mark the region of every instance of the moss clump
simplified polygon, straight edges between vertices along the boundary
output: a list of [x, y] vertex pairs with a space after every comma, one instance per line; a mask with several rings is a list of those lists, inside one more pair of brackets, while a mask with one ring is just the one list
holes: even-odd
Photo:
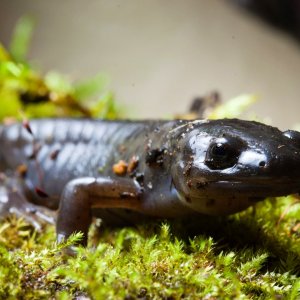
[[[120, 229], [102, 228], [100, 236], [95, 224], [90, 233], [90, 245], [86, 248], [78, 248], [78, 255], [74, 257], [65, 256], [61, 248], [80, 238], [80, 234], [73, 236], [65, 245], [56, 245], [52, 226], [47, 226], [39, 233], [32, 231], [30, 226], [20, 219], [13, 218], [1, 224], [0, 261], [1, 286], [0, 291], [0, 298], [14, 298], [31, 299], [55, 297], [61, 299], [68, 299], [81, 295], [94, 299], [218, 299], [298, 299], [300, 295], [300, 230], [295, 231], [295, 224], [299, 223], [300, 204], [290, 205], [296, 200], [291, 197], [267, 200], [246, 211], [227, 218], [201, 218], [197, 220], [183, 220], [158, 222], [140, 225], [135, 228], [126, 228]], [[280, 219], [284, 210], [286, 215]]]

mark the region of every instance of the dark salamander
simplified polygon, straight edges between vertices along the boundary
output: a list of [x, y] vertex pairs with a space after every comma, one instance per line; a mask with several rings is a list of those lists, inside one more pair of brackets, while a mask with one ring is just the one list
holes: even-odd
[[30, 127], [18, 124], [2, 127], [0, 137], [0, 155], [2, 172], [14, 172], [18, 169], [19, 177], [16, 184], [30, 202], [58, 210], [57, 229], [57, 240], [61, 241], [77, 231], [81, 231], [85, 234], [82, 243], [86, 243], [87, 232], [94, 215], [110, 223], [129, 222], [149, 216], [168, 218], [197, 214], [220, 215], [231, 214], [242, 210], [268, 196], [280, 196], [299, 192], [300, 184], [300, 133], [293, 131], [282, 132], [276, 128], [255, 122], [231, 119], [204, 121], [200, 120], [188, 121], [107, 121], [80, 119], [46, 119], [30, 121]]

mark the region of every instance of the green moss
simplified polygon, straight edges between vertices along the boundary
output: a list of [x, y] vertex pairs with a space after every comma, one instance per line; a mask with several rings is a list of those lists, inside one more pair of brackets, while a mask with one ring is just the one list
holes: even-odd
[[[300, 295], [300, 235], [300, 230], [293, 231], [294, 225], [299, 222], [300, 204], [295, 204], [278, 225], [282, 212], [294, 201], [293, 197], [267, 200], [244, 212], [227, 218], [202, 218], [198, 220], [184, 220], [168, 222], [156, 222], [140, 225], [135, 228], [125, 228], [121, 229], [101, 228], [100, 235], [95, 224], [90, 233], [90, 245], [86, 248], [78, 248], [78, 255], [74, 257], [65, 256], [62, 251], [63, 245], [56, 245], [53, 227], [49, 225], [39, 233], [31, 230], [30, 226], [20, 219], [13, 218], [1, 224], [0, 260], [1, 280], [0, 298], [9, 296], [27, 299], [57, 297], [63, 299], [83, 295], [96, 299], [134, 299], [138, 298], [159, 299], [213, 299], [217, 298], [228, 299], [297, 299]], [[69, 239], [68, 244], [72, 244], [78, 236]]]

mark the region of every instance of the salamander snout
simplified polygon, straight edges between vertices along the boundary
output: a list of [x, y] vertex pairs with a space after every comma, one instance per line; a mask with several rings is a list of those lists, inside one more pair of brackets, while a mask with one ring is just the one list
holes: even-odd
[[[257, 185], [268, 182], [269, 186], [275, 191], [274, 182], [285, 184], [291, 183], [297, 181], [300, 187], [300, 132], [289, 130], [282, 132], [271, 127], [265, 127], [261, 126], [262, 132], [257, 131], [244, 134], [245, 138], [247, 141], [247, 147], [241, 151], [235, 169], [231, 170], [238, 176], [233, 176], [248, 181], [256, 181]], [[289, 192], [293, 192], [292, 188]]]
[[300, 148], [300, 132], [293, 130], [286, 130], [288, 131], [284, 131], [283, 134], [285, 137], [289, 138], [291, 142], [292, 142], [297, 146]]
[[300, 187], [300, 132], [292, 130], [283, 131], [281, 137], [279, 136], [275, 141], [271, 140], [267, 140], [262, 143], [262, 149], [266, 155], [266, 160], [260, 165], [261, 169], [265, 175], [267, 177], [283, 181], [287, 180], [291, 182], [297, 181]]

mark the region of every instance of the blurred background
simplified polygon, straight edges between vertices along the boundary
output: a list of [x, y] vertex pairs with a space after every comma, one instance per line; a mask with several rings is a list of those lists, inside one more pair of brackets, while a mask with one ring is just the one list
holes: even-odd
[[[108, 74], [111, 79], [111, 88], [114, 92], [117, 100], [126, 107], [131, 117], [140, 118], [153, 118], [166, 117], [187, 111], [193, 98], [214, 90], [219, 91], [223, 99], [229, 99], [243, 93], [253, 93], [259, 96], [259, 101], [251, 109], [261, 117], [269, 116], [272, 120], [272, 124], [284, 129], [300, 121], [300, 46], [296, 28], [295, 14], [291, 17], [290, 11], [284, 11], [277, 4], [273, 13], [280, 15], [278, 19], [271, 18], [272, 22], [292, 30], [292, 34], [278, 27], [272, 26], [257, 15], [243, 9], [236, 4], [251, 5], [251, 1], [201, 0], [175, 0], [171, 1], [155, 0], [148, 1], [134, 0], [91, 0], [87, 1], [71, 0], [60, 1], [10, 0], [0, 0], [0, 41], [7, 45], [16, 22], [21, 16], [30, 14], [34, 19], [36, 24], [29, 57], [42, 71], [55, 70], [68, 74], [76, 80], [94, 75], [100, 71]], [[294, 2], [296, 8], [297, 1], [272, 1], [275, 3]], [[266, 6], [264, 15], [270, 12]], [[251, 6], [255, 12], [257, 7]]]

